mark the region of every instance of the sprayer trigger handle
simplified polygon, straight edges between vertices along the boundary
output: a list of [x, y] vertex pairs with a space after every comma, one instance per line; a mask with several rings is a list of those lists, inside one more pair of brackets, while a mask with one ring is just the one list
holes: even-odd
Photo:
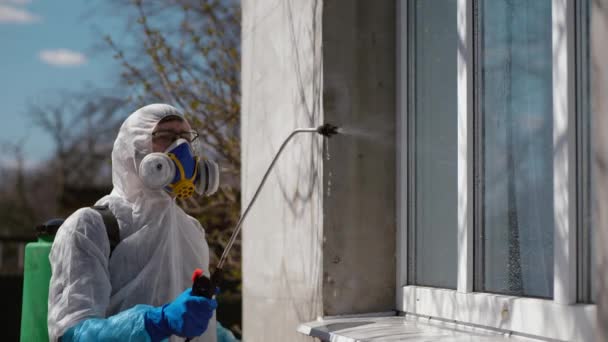
[[215, 293], [215, 287], [210, 278], [204, 275], [202, 270], [197, 268], [193, 273], [192, 278], [193, 282], [192, 289], [192, 294], [196, 296], [201, 296], [206, 298], [211, 299]]

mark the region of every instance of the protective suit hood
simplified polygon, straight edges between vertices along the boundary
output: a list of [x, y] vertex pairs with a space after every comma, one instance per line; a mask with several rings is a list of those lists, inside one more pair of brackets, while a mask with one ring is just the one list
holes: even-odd
[[[139, 304], [159, 306], [171, 301], [191, 285], [191, 273], [196, 268], [202, 268], [209, 277], [209, 250], [203, 229], [198, 221], [185, 213], [165, 190], [149, 190], [138, 177], [138, 166], [145, 155], [152, 152], [152, 131], [161, 119], [169, 115], [184, 116], [177, 108], [163, 104], [153, 104], [141, 108], [130, 115], [123, 123], [114, 144], [112, 154], [112, 192], [98, 201], [96, 205], [108, 205], [118, 220], [121, 240], [109, 258], [109, 244], [101, 216], [94, 210], [87, 208], [81, 209], [70, 216], [58, 231], [50, 256], [53, 272], [49, 294], [49, 331], [52, 336], [61, 336], [66, 329], [86, 317], [108, 317]], [[206, 333], [194, 341], [214, 342], [216, 327], [213, 318]]]
[[138, 168], [140, 163], [144, 156], [152, 152], [152, 131], [160, 120], [168, 116], [178, 116], [183, 118], [183, 114], [174, 107], [164, 104], [152, 104], [141, 108], [129, 116], [122, 125], [115, 141], [112, 153], [112, 179], [115, 195], [122, 197], [129, 202], [134, 203], [146, 190], [138, 175]]

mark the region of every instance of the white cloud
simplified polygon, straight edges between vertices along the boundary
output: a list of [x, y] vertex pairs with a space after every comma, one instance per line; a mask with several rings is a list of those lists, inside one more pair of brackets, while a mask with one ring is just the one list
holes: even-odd
[[84, 54], [66, 49], [57, 49], [53, 50], [43, 50], [39, 52], [39, 58], [44, 62], [51, 65], [56, 66], [78, 66], [86, 63], [87, 59]]
[[26, 10], [12, 6], [6, 5], [0, 3], [0, 23], [29, 23], [39, 21], [40, 17]]

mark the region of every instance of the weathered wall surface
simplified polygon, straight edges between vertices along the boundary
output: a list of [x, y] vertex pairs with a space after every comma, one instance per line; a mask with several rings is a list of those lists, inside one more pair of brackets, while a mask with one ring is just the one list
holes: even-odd
[[[248, 342], [263, 341], [309, 341], [295, 331], [299, 323], [312, 320], [321, 314], [321, 271], [322, 220], [321, 202], [322, 172], [321, 162], [323, 138], [316, 134], [303, 134], [295, 137], [282, 154], [244, 224], [242, 233], [243, 305], [243, 339]], [[263, 175], [282, 142], [294, 128], [316, 126], [322, 122], [321, 99], [322, 74], [321, 37], [321, 0], [243, 0], [242, 5], [243, 12], [242, 43], [242, 208], [250, 201]]]
[[395, 310], [395, 280], [396, 270], [395, 253], [396, 221], [395, 206], [396, 184], [395, 140], [396, 124], [395, 96], [396, 68], [396, 14], [395, 1], [366, 1], [332, 0], [325, 2], [323, 9], [323, 57], [324, 77], [323, 104], [325, 120], [343, 127], [348, 134], [329, 139], [329, 157], [324, 160], [324, 171], [323, 223], [326, 242], [323, 249], [323, 265], [324, 275], [323, 294], [324, 314], [331, 315]]

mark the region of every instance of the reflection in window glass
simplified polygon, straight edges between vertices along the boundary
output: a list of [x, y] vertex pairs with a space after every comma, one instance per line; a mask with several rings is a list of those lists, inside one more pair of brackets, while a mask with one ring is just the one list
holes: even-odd
[[481, 290], [521, 296], [553, 297], [553, 232], [554, 228], [553, 191], [552, 61], [551, 0], [483, 0], [479, 2], [478, 45], [480, 61], [479, 71], [479, 109], [482, 133], [478, 150], [481, 155], [481, 242]]
[[409, 202], [412, 206], [410, 212], [410, 262], [410, 283], [421, 285], [449, 288], [456, 288], [457, 278], [457, 134], [457, 49], [456, 0], [445, 0], [431, 1], [421, 0], [409, 2], [409, 10], [410, 34], [409, 38], [410, 82], [410, 154], [411, 189]]

